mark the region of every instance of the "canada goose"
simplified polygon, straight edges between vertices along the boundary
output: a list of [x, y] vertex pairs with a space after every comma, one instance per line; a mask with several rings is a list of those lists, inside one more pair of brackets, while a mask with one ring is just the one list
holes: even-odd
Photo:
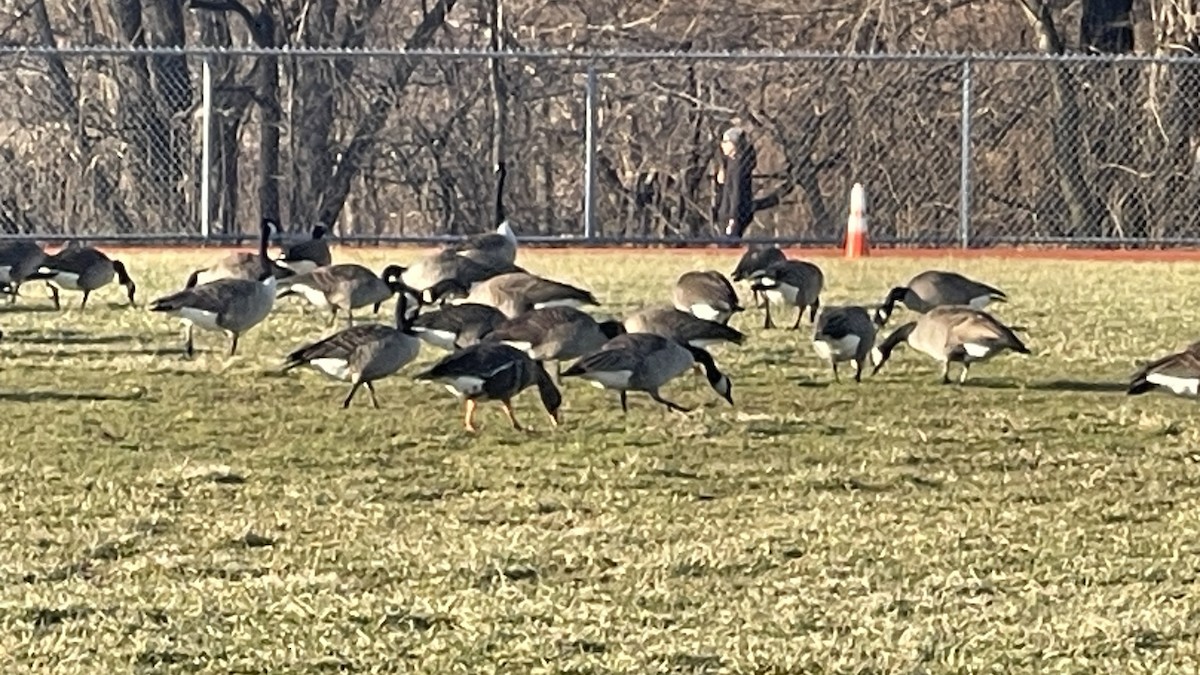
[[260, 267], [259, 276], [254, 280], [226, 278], [204, 283], [155, 300], [149, 311], [169, 313], [182, 319], [185, 325], [185, 354], [190, 358], [194, 353], [194, 326], [205, 330], [225, 332], [231, 339], [229, 356], [235, 356], [240, 336], [257, 325], [267, 317], [273, 308], [276, 296], [276, 278], [272, 269], [264, 265]]
[[466, 297], [466, 301], [494, 306], [510, 318], [532, 309], [559, 306], [578, 307], [582, 305], [598, 305], [596, 298], [588, 291], [560, 282], [523, 272], [515, 272], [495, 276], [474, 285]]
[[543, 405], [555, 426], [559, 423], [559, 411], [562, 401], [561, 394], [542, 365], [533, 360], [524, 352], [503, 343], [481, 342], [446, 356], [426, 371], [415, 376], [416, 380], [441, 382], [455, 395], [465, 400], [464, 427], [471, 432], [475, 432], [474, 416], [478, 401], [496, 400], [501, 403], [514, 429], [522, 429], [514, 414], [510, 400], [525, 388], [536, 385]]
[[55, 309], [61, 309], [59, 289], [76, 290], [84, 291], [79, 309], [84, 309], [91, 292], [109, 284], [115, 277], [121, 285], [125, 286], [130, 306], [134, 306], [136, 286], [123, 263], [112, 259], [97, 249], [89, 247], [64, 248], [55, 254], [46, 257], [37, 271], [29, 275], [26, 279], [38, 279], [47, 281]]
[[511, 265], [515, 264], [517, 249], [517, 239], [514, 232], [509, 223], [505, 221], [498, 226], [495, 232], [472, 236], [463, 242], [452, 246], [449, 250], [453, 251], [461, 256], [482, 264], [493, 265]]
[[669, 381], [690, 370], [694, 363], [701, 363], [711, 387], [732, 405], [731, 382], [717, 367], [711, 355], [703, 349], [660, 336], [642, 333], [626, 333], [610, 340], [599, 350], [583, 356], [562, 373], [563, 377], [580, 377], [590, 381], [597, 387], [619, 391], [622, 410], [627, 412], [627, 391], [645, 391], [654, 400], [673, 410], [686, 413], [692, 410], [663, 398], [658, 389]]
[[339, 310], [346, 312], [348, 325], [353, 325], [353, 310], [372, 305], [377, 313], [382, 304], [391, 297], [396, 286], [391, 280], [399, 278], [402, 268], [391, 264], [383, 270], [382, 278], [366, 267], [355, 263], [343, 263], [318, 268], [306, 273], [296, 275], [279, 281], [277, 296], [299, 295], [316, 307], [331, 309], [330, 326], [335, 323]]
[[324, 225], [318, 224], [311, 230], [311, 238], [292, 245], [284, 249], [277, 262], [297, 274], [303, 274], [319, 267], [325, 267], [332, 264], [332, 259], [328, 241], [324, 238], [327, 233], [327, 229]]
[[295, 274], [292, 270], [282, 266], [270, 259], [267, 252], [269, 239], [280, 231], [278, 224], [269, 218], [262, 218], [260, 228], [260, 239], [257, 253], [237, 252], [227, 255], [211, 266], [191, 273], [185, 283], [185, 288], [192, 288], [199, 284], [227, 278], [254, 281], [259, 279], [262, 266], [266, 265], [278, 280]]
[[840, 381], [838, 370], [838, 362], [853, 361], [856, 369], [854, 378], [855, 382], [861, 382], [862, 372], [871, 354], [876, 337], [877, 327], [867, 309], [859, 306], [824, 307], [818, 316], [813, 335], [813, 348], [819, 357], [828, 361], [831, 365], [836, 381]]
[[724, 324], [699, 318], [689, 313], [667, 306], [661, 306], [642, 309], [624, 318], [623, 326], [627, 333], [643, 333], [654, 334], [696, 347], [705, 348], [724, 342], [742, 345], [746, 336], [739, 331]]
[[494, 307], [473, 303], [456, 304], [448, 304], [437, 310], [421, 314], [414, 320], [412, 329], [418, 338], [427, 343], [446, 350], [453, 350], [466, 347], [476, 343], [496, 326], [506, 320], [504, 314]]
[[365, 384], [375, 408], [380, 408], [373, 385], [374, 381], [390, 376], [417, 357], [421, 343], [411, 331], [411, 318], [408, 312], [408, 289], [393, 277], [389, 282], [390, 292], [397, 294], [394, 326], [373, 323], [349, 327], [330, 336], [298, 348], [287, 356], [284, 372], [302, 365], [309, 365], [333, 378], [351, 383], [351, 388], [343, 403], [343, 408], [348, 408], [358, 389]]
[[913, 312], [924, 313], [937, 306], [968, 306], [974, 309], [982, 309], [993, 301], [1007, 301], [1007, 295], [997, 288], [969, 279], [957, 273], [943, 271], [931, 270], [915, 275], [905, 286], [892, 288], [883, 303], [876, 311], [875, 320], [877, 324], [882, 325], [889, 319], [896, 303], [901, 302]]
[[[808, 307], [810, 321], [815, 321], [816, 314], [820, 306], [820, 294], [823, 289], [824, 277], [821, 269], [812, 263], [796, 260], [785, 260], [769, 265], [765, 270], [758, 272], [751, 289], [765, 292], [769, 301], [773, 299], [783, 304], [791, 305], [798, 308], [797, 318], [791, 329], [798, 330], [805, 308]], [[775, 328], [771, 316], [771, 303], [767, 302], [765, 310], [764, 328]]]
[[[736, 282], [750, 279], [757, 273], [765, 270], [772, 264], [786, 260], [786, 256], [781, 249], [773, 246], [748, 248], [739, 261], [731, 276], [732, 281]], [[758, 307], [764, 307], [767, 301], [760, 291], [752, 291]]]
[[[444, 250], [417, 260], [403, 271], [402, 279], [406, 285], [420, 293], [433, 288], [440, 282], [449, 280], [468, 290], [472, 285], [497, 275], [510, 272], [524, 271], [510, 263], [490, 262], [481, 262], [458, 254], [452, 250]], [[433, 304], [430, 300], [425, 300], [429, 304]]]
[[31, 240], [15, 240], [0, 243], [0, 284], [5, 284], [8, 289], [10, 302], [15, 302], [21, 283], [39, 270], [46, 257], [46, 253], [39, 244]]
[[731, 283], [719, 271], [689, 271], [680, 276], [673, 289], [673, 303], [676, 308], [705, 320], [726, 324], [733, 314], [744, 310]]
[[873, 372], [877, 372], [889, 358], [894, 348], [902, 342], [906, 342], [915, 349], [943, 363], [942, 382], [949, 383], [950, 363], [957, 362], [963, 364], [958, 383], [965, 382], [970, 364], [979, 361], [985, 361], [1006, 349], [1022, 354], [1030, 354], [1029, 350], [1011, 329], [989, 314], [982, 311], [963, 306], [944, 306], [934, 308], [914, 321], [898, 327], [871, 353], [875, 366]]
[[561, 374], [561, 361], [577, 358], [598, 349], [610, 339], [624, 331], [620, 323], [615, 321], [599, 322], [587, 313], [571, 307], [556, 306], [536, 309], [520, 314], [497, 325], [483, 339], [490, 342], [501, 342], [526, 352], [533, 359], [540, 362], [555, 361], [557, 370]]
[[1200, 396], [1200, 340], [1189, 345], [1182, 351], [1171, 354], [1146, 364], [1133, 376], [1127, 390], [1127, 395], [1140, 395], [1160, 388], [1181, 396]]

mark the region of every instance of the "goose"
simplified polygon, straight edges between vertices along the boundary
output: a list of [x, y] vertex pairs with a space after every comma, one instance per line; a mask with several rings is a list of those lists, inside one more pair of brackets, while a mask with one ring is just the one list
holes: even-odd
[[622, 323], [626, 332], [655, 334], [697, 347], [706, 349], [721, 343], [743, 344], [746, 336], [738, 330], [721, 323], [705, 320], [670, 306], [661, 306], [642, 309], [626, 317]]
[[565, 283], [551, 280], [524, 272], [513, 272], [492, 277], [474, 285], [466, 296], [466, 301], [494, 306], [510, 318], [532, 309], [557, 306], [575, 307], [600, 304], [590, 292]]
[[46, 257], [37, 271], [26, 278], [44, 280], [48, 283], [55, 309], [61, 309], [59, 289], [84, 291], [79, 309], [85, 308], [90, 293], [116, 280], [125, 287], [130, 306], [135, 304], [136, 285], [122, 262], [110, 258], [102, 252], [92, 247], [69, 247]]
[[[766, 247], [749, 247], [740, 259], [731, 276], [732, 281], [736, 282], [750, 279], [757, 273], [764, 271], [772, 264], [784, 261], [786, 257], [782, 250], [774, 246]], [[752, 291], [758, 307], [764, 307], [767, 301], [760, 291]]]
[[299, 295], [316, 307], [331, 309], [330, 325], [335, 324], [339, 310], [346, 312], [348, 325], [353, 325], [353, 310], [372, 305], [374, 311], [378, 312], [382, 304], [392, 296], [395, 285], [391, 281], [399, 278], [402, 268], [395, 265], [388, 265], [383, 271], [382, 278], [366, 267], [355, 263], [343, 263], [316, 268], [309, 272], [296, 275], [279, 281], [277, 297]]
[[270, 259], [267, 252], [269, 239], [279, 232], [279, 226], [274, 220], [264, 217], [261, 221], [258, 253], [236, 252], [227, 255], [214, 264], [204, 269], [193, 271], [188, 277], [185, 283], [185, 288], [191, 288], [203, 283], [228, 278], [255, 281], [259, 279], [261, 266], [267, 265], [278, 280], [295, 274], [292, 270], [282, 266]]
[[421, 314], [414, 320], [412, 329], [418, 338], [431, 345], [451, 351], [477, 343], [481, 338], [506, 319], [505, 315], [494, 307], [473, 303], [449, 304], [437, 310]]
[[394, 326], [373, 323], [349, 327], [323, 339], [305, 345], [290, 353], [282, 370], [286, 372], [301, 365], [308, 365], [334, 379], [350, 382], [351, 388], [342, 405], [343, 409], [348, 408], [360, 387], [365, 385], [370, 395], [373, 407], [380, 408], [372, 382], [392, 375], [418, 356], [421, 343], [411, 330], [411, 317], [408, 312], [408, 289], [395, 277], [388, 281], [391, 293], [397, 294]]
[[963, 364], [958, 383], [965, 383], [970, 365], [975, 362], [988, 360], [1005, 349], [1028, 355], [1030, 351], [1011, 329], [989, 314], [966, 306], [944, 306], [934, 308], [918, 317], [916, 321], [902, 325], [885, 338], [882, 344], [872, 350], [873, 373], [878, 372], [898, 344], [906, 342], [915, 349], [943, 363], [942, 383], [949, 383], [950, 363]]
[[240, 336], [262, 322], [274, 308], [277, 281], [273, 269], [264, 264], [260, 268], [258, 277], [253, 280], [226, 278], [204, 283], [155, 300], [149, 311], [166, 313], [180, 317], [185, 325], [185, 353], [190, 359], [194, 354], [194, 327], [226, 333], [231, 338], [229, 356], [235, 356]]
[[590, 381], [597, 387], [618, 390], [623, 413], [627, 411], [627, 391], [642, 391], [671, 410], [687, 413], [694, 409], [681, 406], [662, 397], [658, 390], [667, 382], [690, 370], [695, 363], [701, 364], [711, 387], [733, 406], [731, 381], [717, 367], [711, 355], [703, 349], [660, 336], [642, 333], [626, 333], [610, 340], [598, 350], [580, 358], [562, 373], [562, 377], [578, 377]]
[[770, 265], [754, 277], [752, 289], [764, 292], [768, 300], [765, 309], [766, 315], [763, 328], [775, 328], [771, 318], [771, 300], [797, 307], [798, 311], [792, 330], [798, 330], [805, 308], [808, 307], [810, 321], [814, 321], [820, 305], [820, 295], [823, 289], [824, 279], [823, 272], [815, 264], [797, 260], [785, 260]]
[[478, 401], [499, 400], [515, 431], [523, 428], [515, 417], [511, 402], [512, 398], [529, 386], [536, 386], [543, 405], [555, 427], [560, 423], [561, 394], [544, 367], [520, 350], [502, 343], [492, 342], [481, 342], [445, 356], [427, 370], [415, 376], [415, 380], [441, 382], [458, 397], [465, 400], [464, 425], [467, 431], [474, 433], [478, 430], [473, 422]]
[[283, 250], [277, 262], [297, 274], [303, 274], [311, 271], [319, 267], [325, 267], [332, 264], [332, 258], [328, 242], [324, 237], [329, 232], [323, 224], [318, 224], [311, 230], [311, 238], [292, 245]]
[[901, 302], [912, 311], [919, 313], [926, 313], [935, 307], [951, 305], [968, 306], [975, 309], [983, 309], [993, 301], [1006, 302], [1008, 297], [1003, 291], [983, 283], [975, 281], [955, 272], [928, 270], [913, 277], [905, 286], [892, 288], [881, 306], [877, 309], [875, 318], [876, 324], [883, 325], [888, 320], [897, 302]]
[[515, 264], [517, 249], [517, 239], [511, 225], [505, 220], [497, 228], [495, 232], [476, 235], [459, 244], [452, 246], [450, 250], [465, 258], [487, 265], [511, 265]]
[[526, 352], [530, 357], [539, 362], [554, 361], [561, 375], [561, 361], [577, 358], [598, 349], [609, 340], [624, 331], [620, 323], [615, 321], [599, 322], [587, 313], [571, 307], [556, 306], [531, 310], [498, 324], [483, 339], [490, 342], [501, 342]]
[[870, 357], [875, 342], [877, 327], [866, 308], [859, 306], [833, 306], [823, 308], [818, 317], [814, 330], [812, 344], [817, 356], [830, 362], [836, 382], [840, 380], [837, 366], [841, 362], [852, 361], [855, 366], [854, 382], [861, 382], [862, 372]]
[[1180, 396], [1200, 396], [1200, 340], [1189, 345], [1182, 351], [1168, 355], [1146, 364], [1132, 377], [1127, 390], [1127, 395], [1138, 395], [1159, 389], [1163, 389]]
[[434, 287], [440, 282], [451, 281], [465, 289], [469, 289], [474, 284], [503, 273], [523, 271], [515, 265], [496, 262], [481, 262], [458, 254], [452, 250], [444, 250], [420, 259], [404, 270], [402, 280], [411, 288], [423, 292]]
[[21, 283], [39, 270], [46, 258], [46, 253], [39, 244], [31, 240], [14, 240], [0, 243], [0, 284], [4, 284], [8, 289], [10, 303], [15, 302]]
[[673, 303], [676, 308], [705, 320], [726, 324], [734, 314], [744, 310], [730, 281], [723, 275], [715, 270], [686, 272], [678, 278], [673, 291]]

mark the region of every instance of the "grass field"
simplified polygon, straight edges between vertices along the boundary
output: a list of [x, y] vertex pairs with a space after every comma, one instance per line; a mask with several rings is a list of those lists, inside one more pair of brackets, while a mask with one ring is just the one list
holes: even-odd
[[[521, 396], [516, 410], [533, 432], [514, 432], [496, 405], [481, 406], [477, 437], [461, 431], [461, 406], [439, 386], [414, 384], [410, 375], [443, 353], [425, 346], [417, 362], [378, 386], [381, 411], [363, 395], [349, 411], [339, 407], [347, 388], [310, 372], [272, 373], [290, 348], [326, 332], [324, 319], [290, 298], [227, 359], [225, 338], [201, 332], [195, 361], [181, 360], [179, 326], [167, 317], [124, 308], [120, 287], [104, 288], [87, 308], [53, 312], [37, 283], [14, 309], [0, 306], [0, 403], [4, 433], [0, 442], [0, 672], [507, 673], [1177, 673], [1200, 668], [1200, 430], [1193, 402], [1156, 395], [1126, 398], [1121, 386], [1138, 363], [1200, 338], [1200, 263], [818, 259], [827, 274], [826, 302], [878, 302], [890, 286], [925, 268], [952, 268], [1003, 287], [1013, 299], [994, 311], [1027, 338], [1033, 357], [1005, 356], [974, 368], [967, 387], [939, 385], [937, 363], [903, 348], [874, 379], [837, 384], [809, 346], [810, 329], [763, 331], [757, 309], [733, 319], [750, 337], [745, 347], [713, 350], [734, 383], [734, 408], [719, 400], [699, 376], [680, 379], [663, 393], [702, 408], [684, 417], [635, 394], [624, 417], [614, 395], [568, 380], [562, 427], [551, 430], [532, 389]], [[732, 269], [736, 258], [720, 253], [532, 252], [517, 261], [533, 271], [591, 287], [611, 313], [666, 300], [674, 278], [687, 269]], [[217, 254], [125, 254], [143, 303], [180, 285], [188, 270]], [[408, 262], [415, 254], [338, 252], [341, 261]]]

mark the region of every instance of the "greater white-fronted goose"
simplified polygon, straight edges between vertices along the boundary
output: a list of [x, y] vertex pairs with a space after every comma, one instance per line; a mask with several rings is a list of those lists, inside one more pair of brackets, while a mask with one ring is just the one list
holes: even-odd
[[439, 382], [458, 397], [465, 400], [464, 427], [471, 432], [477, 431], [473, 420], [478, 401], [500, 401], [514, 429], [522, 430], [512, 408], [512, 398], [529, 386], [537, 386], [542, 403], [555, 426], [559, 423], [559, 411], [562, 401], [561, 394], [544, 367], [516, 348], [498, 342], [481, 342], [448, 355], [427, 370], [415, 376], [417, 380]]

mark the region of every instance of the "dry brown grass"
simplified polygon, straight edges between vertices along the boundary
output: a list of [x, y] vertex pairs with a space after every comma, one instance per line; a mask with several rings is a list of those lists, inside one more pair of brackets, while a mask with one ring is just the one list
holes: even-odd
[[[535, 432], [512, 432], [498, 409], [483, 407], [479, 437], [464, 435], [453, 397], [409, 378], [436, 350], [378, 388], [383, 410], [337, 407], [345, 388], [310, 373], [269, 374], [291, 347], [324, 331], [322, 320], [291, 301], [243, 340], [243, 354], [228, 361], [221, 338], [203, 335], [195, 362], [179, 359], [177, 324], [145, 311], [120, 309], [118, 289], [105, 290], [87, 311], [50, 312], [34, 284], [17, 309], [0, 312], [4, 433], [0, 448], [0, 669], [4, 672], [419, 672], [423, 673], [1194, 672], [1200, 658], [1200, 610], [1194, 583], [1200, 570], [1200, 436], [1193, 403], [1156, 395], [1130, 399], [1112, 389], [1142, 360], [1193, 340], [1200, 309], [1188, 300], [1200, 277], [1197, 264], [874, 260], [821, 262], [830, 284], [825, 301], [878, 301], [889, 286], [926, 267], [952, 267], [1002, 286], [1013, 298], [996, 313], [1025, 332], [1034, 357], [1006, 356], [976, 369], [969, 387], [940, 386], [935, 364], [905, 349], [873, 380], [835, 385], [808, 345], [808, 332], [762, 331], [756, 310], [734, 320], [752, 336], [743, 349], [717, 349], [718, 361], [734, 379], [736, 407], [726, 406], [696, 377], [668, 387], [675, 399], [705, 405], [689, 417], [667, 413], [636, 394], [625, 418], [612, 396], [577, 382], [567, 383], [564, 427], [550, 431], [531, 393], [517, 407]], [[633, 253], [624, 256], [523, 252], [526, 267], [590, 286], [613, 313], [668, 294], [669, 282], [685, 269], [733, 266], [728, 256]], [[176, 286], [203, 255], [126, 256], [147, 300]], [[377, 268], [386, 257], [363, 254]]]

